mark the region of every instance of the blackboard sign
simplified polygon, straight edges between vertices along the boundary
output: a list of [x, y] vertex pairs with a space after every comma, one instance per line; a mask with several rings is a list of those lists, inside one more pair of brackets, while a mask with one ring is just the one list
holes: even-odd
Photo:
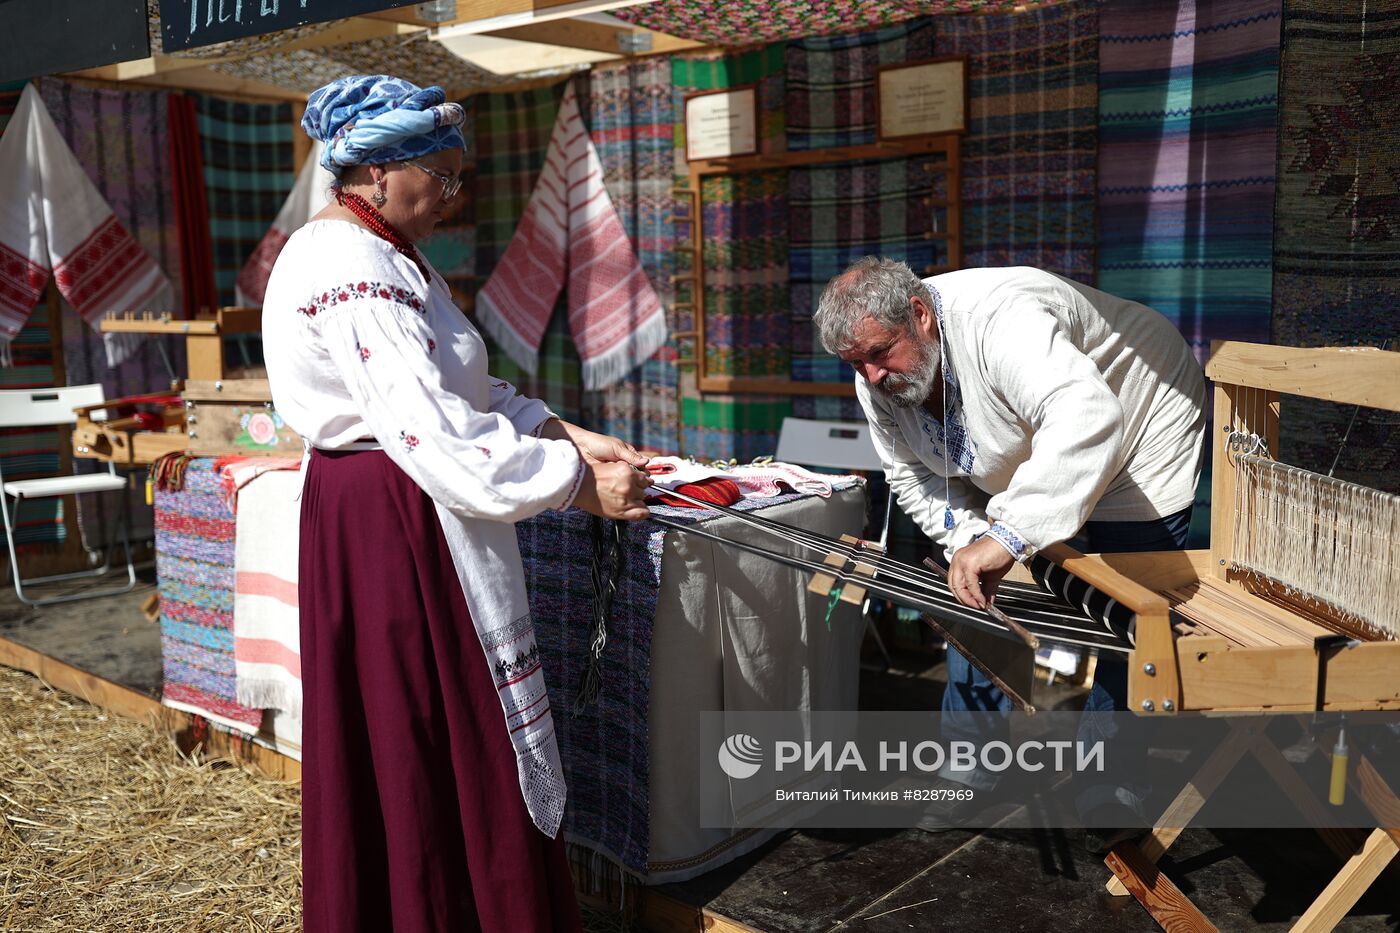
[[99, 4], [89, 0], [0, 0], [0, 81], [11, 81], [150, 57], [146, 0], [108, 0]]
[[407, 5], [414, 0], [160, 0], [161, 37], [164, 51], [168, 52], [209, 45], [233, 39]]

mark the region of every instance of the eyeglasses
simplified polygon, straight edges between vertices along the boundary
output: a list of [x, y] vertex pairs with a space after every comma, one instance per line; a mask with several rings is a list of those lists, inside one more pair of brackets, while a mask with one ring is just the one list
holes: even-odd
[[411, 165], [425, 172], [438, 181], [443, 185], [442, 201], [450, 201], [458, 194], [464, 181], [461, 177], [437, 171], [422, 164], [415, 160], [409, 160], [402, 160], [402, 164]]

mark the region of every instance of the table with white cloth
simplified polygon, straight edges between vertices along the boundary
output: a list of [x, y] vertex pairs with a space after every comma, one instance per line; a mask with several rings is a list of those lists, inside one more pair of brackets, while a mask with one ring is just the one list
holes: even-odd
[[[695, 748], [696, 714], [706, 711], [856, 710], [863, 624], [857, 607], [841, 601], [828, 616], [829, 598], [807, 591], [808, 575], [758, 556], [651, 523], [624, 526], [623, 561], [600, 662], [601, 687], [597, 700], [574, 712], [594, 633], [593, 608], [594, 519], [576, 511], [548, 513], [517, 526], [570, 794], [564, 829], [576, 861], [587, 857], [595, 875], [620, 866], [648, 883], [678, 882], [716, 868], [766, 842], [774, 832], [701, 828], [698, 785], [702, 756], [717, 752]], [[827, 537], [862, 533], [867, 499], [863, 485], [843, 478], [829, 497], [791, 494], [771, 500], [743, 500], [738, 507]], [[726, 516], [664, 506], [656, 512], [678, 521], [702, 521], [705, 532], [819, 559]]]

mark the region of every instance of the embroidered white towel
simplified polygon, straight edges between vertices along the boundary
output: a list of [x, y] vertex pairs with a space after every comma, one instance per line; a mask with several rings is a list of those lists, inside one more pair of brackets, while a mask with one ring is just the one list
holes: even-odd
[[[174, 287], [156, 263], [121, 224], [65, 142], [31, 82], [21, 93], [20, 101], [0, 142], [0, 364], [9, 364], [9, 344], [25, 324], [52, 273], [62, 295], [95, 330], [101, 318], [123, 311], [173, 311]], [[140, 342], [141, 334], [104, 334], [109, 365], [120, 364]]]
[[651, 356], [666, 342], [667, 328], [663, 307], [638, 259], [605, 186], [602, 166], [579, 112], [573, 84], [564, 95], [553, 129], [543, 170], [509, 246], [476, 299], [477, 319], [509, 356], [532, 374], [537, 370], [538, 351], [557, 298], [567, 279], [568, 322], [580, 357], [583, 387], [590, 390], [605, 388]]

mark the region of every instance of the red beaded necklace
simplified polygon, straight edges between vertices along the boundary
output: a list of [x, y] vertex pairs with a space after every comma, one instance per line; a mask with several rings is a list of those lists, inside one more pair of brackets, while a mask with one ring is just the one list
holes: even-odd
[[425, 280], [430, 280], [428, 270], [415, 247], [394, 227], [364, 198], [356, 193], [336, 189], [337, 202], [348, 209], [360, 219], [370, 231], [389, 243], [393, 248], [414, 262], [423, 274]]

